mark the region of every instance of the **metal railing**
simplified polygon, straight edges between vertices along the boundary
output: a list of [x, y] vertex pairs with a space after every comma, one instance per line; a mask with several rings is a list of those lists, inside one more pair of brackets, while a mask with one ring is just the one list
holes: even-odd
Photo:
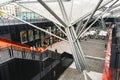
[[14, 46], [15, 45], [9, 45], [11, 46], [1, 47], [0, 48], [0, 61], [3, 61], [10, 58], [20, 58], [25, 59], [36, 60], [40, 60], [41, 61], [45, 59], [46, 58], [59, 59], [60, 61], [61, 55], [59, 53], [52, 51], [47, 50], [43, 52], [42, 52], [35, 50], [31, 50], [26, 48]]

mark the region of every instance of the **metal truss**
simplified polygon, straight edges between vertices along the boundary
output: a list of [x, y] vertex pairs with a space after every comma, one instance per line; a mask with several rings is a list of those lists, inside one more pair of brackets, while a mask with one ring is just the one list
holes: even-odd
[[113, 5], [119, 1], [120, 0], [116, 0], [115, 2], [108, 7], [107, 8], [106, 10], [101, 13], [100, 14], [92, 24], [88, 27], [81, 33], [79, 33], [77, 39], [75, 41], [80, 38], [81, 38], [81, 37], [86, 31], [90, 29], [95, 22], [102, 16], [109, 11], [110, 11], [110, 9]]
[[78, 39], [81, 33], [87, 25], [88, 24], [90, 20], [98, 9], [100, 5], [103, 1], [104, 0], [100, 0], [98, 3], [98, 4], [94, 10], [93, 11], [91, 15], [86, 22], [79, 33], [77, 39]]
[[74, 28], [70, 23], [67, 14], [66, 16], [66, 12], [64, 8], [63, 4], [61, 0], [58, 1], [59, 3], [60, 8], [64, 19], [64, 21], [63, 21], [49, 8], [42, 0], [38, 0], [41, 4], [43, 6], [48, 10], [51, 14], [52, 15], [61, 23], [65, 22], [63, 23], [65, 24], [61, 24], [65, 27], [65, 29], [68, 39], [71, 49], [71, 51], [72, 51], [76, 66], [77, 70], [80, 72], [87, 69], [87, 63], [86, 63], [84, 55], [80, 45], [79, 41], [73, 42], [74, 38], [76, 38], [76, 34]]
[[54, 23], [57, 28], [64, 34], [67, 36], [66, 32], [62, 30], [60, 26], [58, 24]]
[[[62, 27], [64, 26], [60, 26], [57, 24], [53, 22], [53, 24], [55, 24], [55, 25], [63, 34], [67, 36], [65, 32], [66, 31], [63, 31], [61, 27]], [[15, 2], [16, 4], [20, 6], [33, 12], [41, 16], [41, 15], [25, 7], [19, 4], [19, 2]], [[43, 18], [44, 18], [44, 17], [43, 16]]]
[[50, 35], [60, 39], [64, 41], [68, 41], [64, 39], [58, 36], [57, 36], [54, 34], [39, 27], [26, 21], [12, 15], [7, 13], [8, 12], [6, 12], [2, 10], [0, 10], [0, 12], [1, 12], [16, 19], [31, 26], [46, 33], [50, 34]]
[[[97, 5], [93, 11], [87, 14], [81, 18], [79, 19], [75, 22], [74, 23], [70, 23], [71, 17], [67, 15], [65, 8], [63, 4], [62, 0], [58, 0], [59, 6], [64, 20], [61, 19], [46, 3], [45, 5], [45, 2], [41, 0], [38, 0], [38, 1], [51, 15], [63, 25], [62, 27], [66, 30], [64, 32], [61, 27], [55, 23], [54, 23], [58, 29], [66, 35], [68, 39], [69, 45], [70, 43], [71, 52], [72, 52], [76, 67], [79, 72], [83, 72], [85, 79], [86, 80], [87, 80], [86, 74], [87, 72], [85, 71], [90, 69], [89, 68], [88, 66], [85, 58], [93, 59], [98, 60], [103, 60], [105, 59], [101, 58], [85, 55], [84, 54], [81, 47], [79, 40], [79, 39], [87, 30], [91, 28], [94, 23], [102, 16], [109, 11], [116, 7], [117, 5], [113, 7], [114, 4], [120, 0], [116, 0], [113, 4], [106, 8], [105, 5], [109, 4], [111, 2], [115, 0], [110, 0], [105, 3], [102, 5], [100, 4], [104, 1], [102, 0], [100, 0]], [[64, 39], [58, 36], [57, 36], [54, 34], [43, 29], [28, 22], [14, 16], [9, 14], [4, 11], [0, 10], [2, 12], [10, 16], [23, 22], [27, 24], [44, 32], [49, 34], [62, 40], [66, 41], [68, 41]], [[98, 15], [94, 22], [93, 23], [85, 29], [85, 27], [86, 27], [88, 23], [95, 14], [96, 11], [102, 9], [100, 8], [105, 8], [103, 12], [101, 12], [99, 16]], [[77, 22], [79, 21], [80, 21], [80, 22], [77, 27], [75, 31], [75, 28], [73, 26], [73, 24], [75, 24]], [[88, 18], [84, 25], [82, 26], [81, 25], [83, 24], [82, 21], [83, 23], [82, 19], [83, 21], [87, 16]], [[72, 6], [71, 8], [71, 16], [72, 14]], [[17, 4], [19, 5], [18, 2]], [[82, 29], [80, 28], [82, 27]]]
[[78, 24], [76, 28], [76, 33], [78, 36], [78, 34], [82, 28], [83, 24], [83, 20], [81, 20]]
[[[92, 12], [90, 12], [88, 13], [74, 22], [70, 24], [72, 24], [73, 25], [80, 21], [84, 19], [92, 14]], [[108, 4], [114, 1], [115, 0], [109, 0], [102, 5], [99, 5], [101, 6], [97, 9], [100, 10], [106, 6]]]

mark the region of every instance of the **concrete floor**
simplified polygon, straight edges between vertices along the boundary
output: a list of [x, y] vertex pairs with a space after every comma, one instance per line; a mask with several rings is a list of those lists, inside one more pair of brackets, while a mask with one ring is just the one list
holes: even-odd
[[[87, 41], [81, 41], [81, 45], [85, 55], [95, 56], [98, 57], [105, 58], [105, 51], [104, 44], [107, 43], [107, 40], [100, 40], [90, 39]], [[90, 79], [87, 80], [91, 80], [90, 78], [92, 78], [92, 80], [102, 80], [101, 79], [104, 65], [104, 61], [97, 60], [87, 59], [86, 60], [89, 66], [90, 72], [87, 72], [87, 73], [89, 76], [90, 77], [86, 76]], [[80, 73], [76, 70], [74, 62], [73, 63], [67, 70], [66, 68], [66, 70], [60, 77], [58, 80], [84, 80], [84, 77], [82, 73]], [[59, 53], [66, 52], [70, 53], [72, 54], [70, 50], [69, 44], [67, 42], [63, 41], [59, 42], [58, 42], [54, 44], [53, 45], [48, 47], [49, 51], [50, 50], [56, 51], [54, 50], [57, 49]], [[8, 53], [8, 51], [2, 51], [2, 54], [0, 51], [0, 55], [2, 56], [6, 56], [5, 55], [4, 53]], [[10, 57], [8, 56], [4, 57], [6, 58]], [[4, 60], [3, 58], [2, 60]]]
[[[94, 56], [96, 57], [105, 58], [105, 48], [104, 46], [106, 42], [107, 44], [107, 40], [100, 40], [90, 39], [86, 41], [81, 41], [81, 45], [84, 53], [86, 55]], [[86, 73], [90, 76], [88, 77], [89, 79], [87, 80], [91, 80], [89, 77], [93, 78], [91, 79], [94, 80], [101, 80], [103, 69], [104, 65], [104, 61], [99, 60], [87, 59], [86, 60], [89, 66], [90, 72]], [[73, 63], [63, 74], [59, 79], [60, 80], [84, 80], [84, 77], [82, 73], [80, 73], [76, 70], [74, 62]], [[62, 42], [58, 42], [54, 44], [53, 45], [48, 47], [49, 50], [53, 50], [53, 52], [56, 48], [57, 49], [59, 53], [66, 52], [71, 53], [70, 48], [68, 43], [64, 41], [60, 41]]]
[[83, 80], [84, 77], [82, 73], [81, 75], [76, 69], [68, 68], [64, 73], [58, 80]]

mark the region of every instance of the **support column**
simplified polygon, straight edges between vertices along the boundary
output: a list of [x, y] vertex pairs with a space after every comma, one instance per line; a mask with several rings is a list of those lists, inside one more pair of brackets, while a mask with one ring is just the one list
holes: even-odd
[[87, 64], [85, 60], [85, 56], [84, 55], [79, 41], [77, 39], [74, 43], [74, 39], [78, 38], [77, 37], [76, 33], [73, 27], [70, 23], [67, 15], [65, 9], [61, 0], [58, 0], [62, 14], [63, 15], [64, 21], [56, 15], [54, 11], [45, 4], [42, 0], [38, 0], [38, 2], [40, 2], [43, 7], [51, 13], [51, 15], [55, 17], [65, 28], [65, 29], [68, 39], [71, 49], [75, 62], [77, 70], [80, 72], [82, 72], [82, 71], [87, 69]]
[[79, 72], [83, 72], [84, 70], [88, 70], [88, 66], [86, 62], [85, 57], [80, 44], [79, 40], [78, 39], [75, 43], [74, 40], [76, 38], [76, 34], [74, 29], [72, 25], [71, 27], [69, 27], [65, 29], [68, 36], [67, 35], [68, 39], [71, 49], [74, 59], [76, 67]]
[[66, 31], [68, 39], [71, 49], [74, 59], [76, 67], [79, 72], [83, 72], [83, 71], [88, 69], [87, 66], [87, 65], [84, 54], [81, 47], [79, 40], [78, 40], [74, 42], [74, 39], [78, 38], [77, 37], [76, 33], [73, 26], [71, 24], [66, 13], [64, 6], [61, 0], [58, 0], [62, 15], [63, 15], [64, 21], [65, 22], [67, 26], [65, 27], [65, 31]]

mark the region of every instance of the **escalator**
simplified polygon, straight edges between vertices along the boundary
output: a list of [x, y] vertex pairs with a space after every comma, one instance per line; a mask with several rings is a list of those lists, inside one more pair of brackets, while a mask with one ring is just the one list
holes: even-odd
[[22, 48], [29, 49], [31, 47], [28, 45], [22, 44], [14, 41], [5, 39], [0, 37], [0, 47], [13, 46]]
[[[54, 59], [47, 56], [46, 58], [43, 58], [43, 60], [35, 60], [29, 59], [15, 58], [11, 58], [11, 59], [4, 62], [0, 64], [0, 80], [57, 80], [59, 77], [65, 70], [73, 61], [73, 58], [72, 58], [68, 56], [64, 56], [64, 53], [62, 54], [59, 55], [60, 58], [58, 59]], [[57, 55], [53, 57], [58, 57], [58, 55]], [[66, 53], [65, 54], [69, 55], [70, 54]], [[70, 56], [72, 56], [71, 54]]]
[[[34, 56], [33, 54], [29, 48], [30, 47], [25, 45], [25, 46], [21, 44], [17, 44], [10, 42], [4, 40], [3, 42], [7, 43], [7, 45], [10, 44], [9, 46], [1, 46], [0, 53], [1, 56], [0, 61], [1, 61], [0, 66], [0, 80], [57, 80], [62, 73], [66, 70], [73, 61], [73, 56], [65, 52], [61, 54], [60, 53], [48, 50], [47, 50], [43, 52], [38, 51], [34, 51]], [[34, 57], [34, 58], [32, 57], [33, 55]]]

